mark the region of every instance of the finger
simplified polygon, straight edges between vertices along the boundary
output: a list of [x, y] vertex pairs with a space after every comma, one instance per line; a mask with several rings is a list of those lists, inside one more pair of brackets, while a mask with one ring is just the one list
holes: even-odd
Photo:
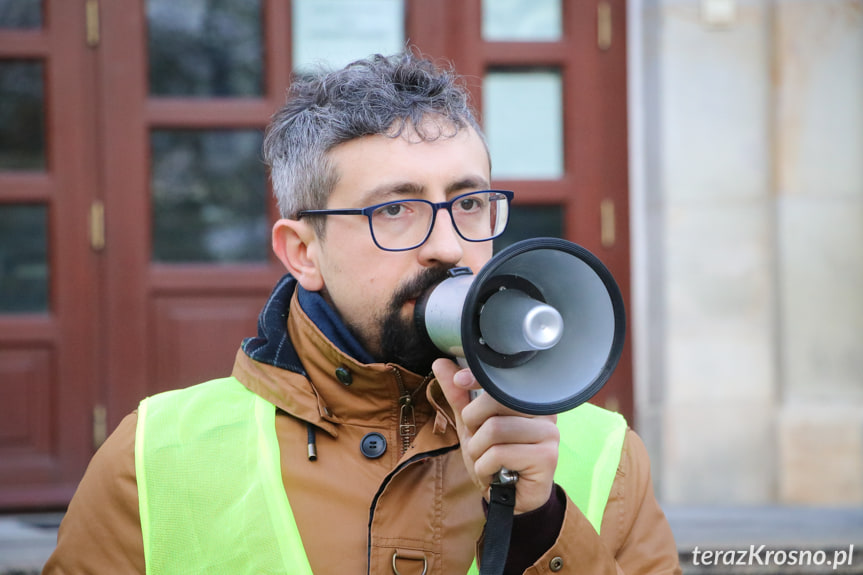
[[482, 389], [480, 384], [468, 367], [455, 373], [453, 377], [453, 383], [460, 388], [471, 390], [478, 390]]
[[462, 386], [455, 383], [454, 378], [456, 374], [463, 370], [453, 361], [445, 358], [439, 358], [433, 363], [432, 369], [448, 402], [453, 409], [457, 420], [461, 421], [463, 408], [471, 402], [469, 390]]
[[531, 419], [531, 418], [542, 417], [550, 418], [552, 422], [556, 422], [557, 415], [542, 416], [538, 416], [522, 413], [503, 405], [497, 401], [487, 393], [480, 394], [462, 414], [465, 425], [474, 432], [487, 420], [495, 416], [514, 416]]
[[519, 444], [530, 445], [536, 445], [549, 441], [555, 450], [559, 442], [559, 431], [552, 418], [527, 418], [515, 416], [496, 416], [485, 421], [474, 433], [470, 444], [467, 448], [472, 459], [477, 460], [487, 451], [496, 446], [502, 446]]
[[519, 481], [526, 485], [532, 482], [551, 482], [558, 459], [558, 448], [553, 442], [544, 442], [536, 445], [519, 444], [495, 445], [483, 453], [474, 463], [474, 470], [478, 479], [487, 486], [498, 472], [503, 468], [519, 472]]

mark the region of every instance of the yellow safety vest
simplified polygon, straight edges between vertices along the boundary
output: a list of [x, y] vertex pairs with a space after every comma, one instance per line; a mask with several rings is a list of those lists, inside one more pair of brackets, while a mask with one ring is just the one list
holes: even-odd
[[[225, 378], [147, 398], [139, 404], [135, 449], [135, 463], [147, 574], [222, 574], [229, 575], [279, 573], [312, 574], [282, 482], [278, 443], [275, 431], [275, 406], [246, 389], [236, 378]], [[626, 427], [623, 417], [586, 403], [558, 417], [561, 439], [559, 462], [555, 479], [598, 531], [618, 465]], [[476, 562], [469, 573], [476, 573]]]

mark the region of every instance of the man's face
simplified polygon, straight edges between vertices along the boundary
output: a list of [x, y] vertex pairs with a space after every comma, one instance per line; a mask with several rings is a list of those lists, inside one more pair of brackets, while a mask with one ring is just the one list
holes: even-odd
[[[469, 266], [475, 273], [491, 258], [492, 242], [467, 242], [458, 235], [447, 212], [440, 210], [428, 241], [416, 249], [399, 252], [383, 251], [372, 240], [367, 217], [352, 215], [327, 216], [325, 240], [318, 242], [317, 262], [324, 284], [323, 294], [368, 351], [380, 361], [399, 363], [419, 373], [430, 369], [430, 363], [439, 353], [423, 344], [413, 325], [414, 300], [426, 289], [444, 278], [446, 270], [456, 266]], [[441, 202], [470, 191], [489, 189], [490, 168], [486, 149], [477, 133], [468, 127], [449, 137], [443, 137], [431, 142], [420, 141], [411, 129], [397, 139], [379, 135], [363, 137], [340, 145], [331, 150], [330, 157], [339, 180], [329, 198], [327, 209], [360, 208], [388, 201], [413, 198]]]

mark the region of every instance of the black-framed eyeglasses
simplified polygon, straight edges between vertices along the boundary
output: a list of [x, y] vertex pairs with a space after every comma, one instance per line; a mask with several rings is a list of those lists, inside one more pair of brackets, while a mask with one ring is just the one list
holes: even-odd
[[461, 194], [448, 201], [436, 203], [421, 199], [409, 199], [386, 202], [359, 209], [336, 209], [304, 210], [297, 213], [297, 218], [318, 215], [363, 215], [368, 218], [371, 235], [378, 248], [387, 251], [405, 251], [417, 248], [427, 241], [434, 226], [437, 212], [443, 208], [448, 211], [455, 229], [464, 240], [472, 242], [488, 241], [501, 235], [505, 229], [508, 221], [513, 192], [502, 190], [484, 190]]

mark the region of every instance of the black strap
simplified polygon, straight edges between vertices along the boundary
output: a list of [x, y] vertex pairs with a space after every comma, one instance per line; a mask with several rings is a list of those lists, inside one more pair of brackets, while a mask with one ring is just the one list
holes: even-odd
[[512, 530], [516, 490], [515, 482], [509, 483], [492, 483], [491, 488], [483, 550], [482, 560], [480, 564], [480, 575], [502, 575], [508, 554]]

